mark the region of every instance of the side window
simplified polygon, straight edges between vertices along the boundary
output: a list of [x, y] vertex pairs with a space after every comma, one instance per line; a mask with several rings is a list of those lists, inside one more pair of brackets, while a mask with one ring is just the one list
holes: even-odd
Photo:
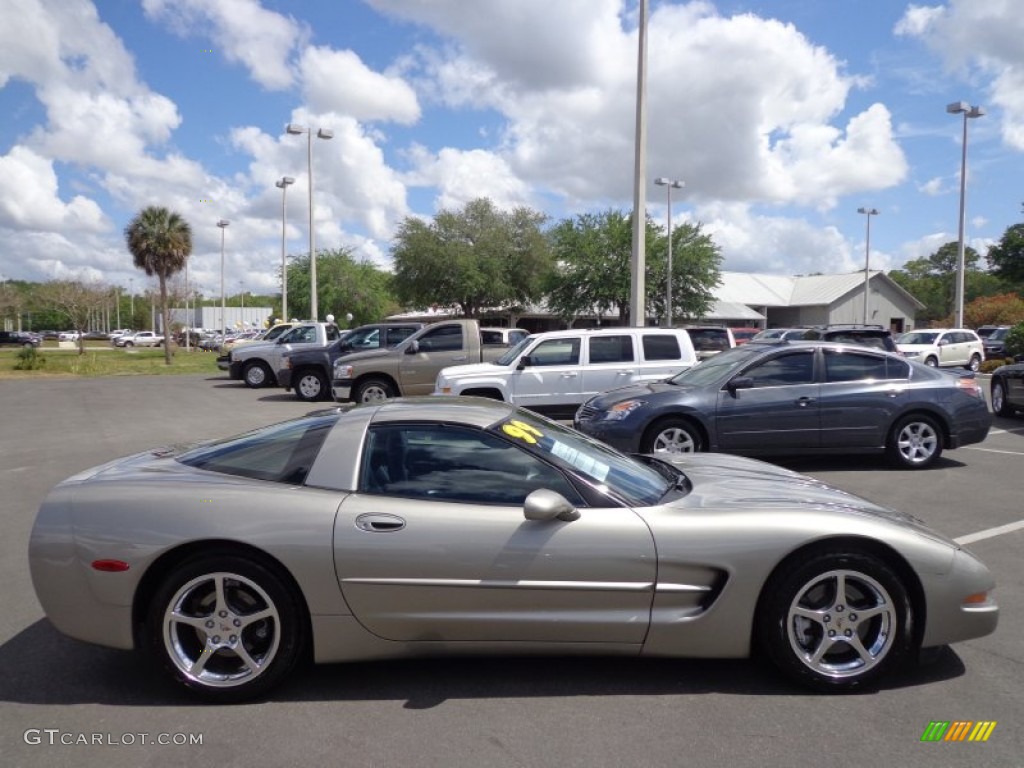
[[642, 343], [644, 359], [648, 361], [665, 360], [678, 360], [682, 357], [678, 338], [673, 334], [643, 334]]
[[813, 354], [810, 350], [776, 356], [746, 371], [743, 375], [753, 379], [754, 387], [763, 387], [814, 383], [813, 369]]
[[412, 424], [379, 426], [370, 430], [364, 447], [360, 478], [360, 491], [398, 497], [464, 503], [522, 506], [528, 493], [541, 488], [557, 491], [575, 504], [581, 504], [582, 500], [571, 484], [560, 471], [515, 445], [483, 431], [457, 426]]
[[529, 353], [530, 365], [536, 366], [574, 365], [579, 364], [581, 339], [577, 338], [551, 339], [541, 342]]
[[420, 352], [450, 351], [459, 350], [463, 348], [463, 334], [461, 325], [443, 325], [430, 331], [422, 336], [418, 341]]
[[387, 345], [389, 347], [396, 345], [414, 333], [416, 329], [409, 327], [401, 327], [399, 328], [390, 328], [386, 329]]
[[[340, 338], [341, 333], [339, 329], [336, 325], [331, 324], [326, 326], [326, 340], [330, 342], [335, 341]], [[311, 341], [315, 341], [315, 335], [309, 340]]]
[[886, 379], [886, 358], [877, 356], [851, 352], [837, 352], [830, 350], [825, 350], [826, 381], [830, 383]]
[[315, 340], [315, 328], [311, 326], [301, 326], [293, 329], [284, 339], [289, 343], [308, 343]]
[[594, 364], [601, 363], [631, 362], [635, 359], [632, 336], [628, 335], [616, 335], [612, 336], [594, 336], [589, 338], [589, 361]]
[[481, 330], [481, 339], [483, 344], [487, 345], [502, 344], [503, 342], [501, 331], [486, 330]]
[[907, 381], [910, 377], [910, 366], [906, 361], [890, 358], [886, 358], [887, 364], [887, 373], [886, 378], [890, 380], [898, 379]]

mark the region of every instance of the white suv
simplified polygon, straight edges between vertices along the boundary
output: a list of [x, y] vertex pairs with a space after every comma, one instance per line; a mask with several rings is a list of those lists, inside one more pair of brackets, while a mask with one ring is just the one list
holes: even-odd
[[907, 358], [934, 367], [963, 367], [977, 372], [984, 357], [984, 343], [974, 331], [965, 329], [924, 329], [906, 332], [896, 342], [897, 349]]
[[665, 379], [694, 365], [697, 359], [690, 337], [683, 329], [635, 328], [601, 328], [568, 330], [530, 335], [495, 362], [448, 367], [442, 370], [436, 379], [434, 395], [473, 395], [499, 399], [554, 416], [571, 417], [581, 403], [601, 392], [638, 382]]

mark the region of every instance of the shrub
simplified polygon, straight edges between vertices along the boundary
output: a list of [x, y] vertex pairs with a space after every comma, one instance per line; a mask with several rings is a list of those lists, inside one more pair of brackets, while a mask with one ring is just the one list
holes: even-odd
[[1020, 355], [1024, 355], [1024, 321], [1010, 329], [1005, 339], [1005, 351], [1007, 356], [1015, 358]]
[[984, 361], [981, 365], [979, 371], [981, 373], [990, 373], [1002, 366], [1013, 362], [1012, 359], [995, 358]]
[[14, 366], [14, 370], [37, 370], [45, 367], [46, 358], [38, 353], [35, 347], [25, 347], [17, 355], [18, 361]]

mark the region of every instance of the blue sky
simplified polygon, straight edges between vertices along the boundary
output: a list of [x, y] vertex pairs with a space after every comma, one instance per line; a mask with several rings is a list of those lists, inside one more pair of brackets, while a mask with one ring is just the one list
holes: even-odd
[[[387, 267], [392, 236], [404, 216], [426, 216], [486, 195], [502, 207], [529, 205], [558, 220], [584, 211], [632, 208], [637, 0], [159, 0], [0, 0], [0, 233], [0, 277], [32, 280], [71, 277], [139, 288], [146, 283], [124, 248], [122, 230], [132, 215], [147, 204], [165, 205], [182, 213], [194, 228], [191, 274], [206, 295], [220, 293], [220, 218], [230, 219], [226, 245], [228, 290], [274, 291], [280, 259], [281, 194], [273, 182], [286, 174], [298, 179], [287, 195], [287, 249], [295, 254], [308, 248], [306, 138], [284, 133], [287, 122], [332, 129], [335, 138], [313, 144], [317, 247], [352, 247], [357, 255]], [[970, 122], [966, 240], [982, 253], [1021, 217], [1020, 169], [1024, 138], [1024, 21], [1010, 0], [953, 0], [933, 5], [807, 0], [680, 2], [650, 0], [648, 90], [648, 211], [664, 221], [664, 190], [651, 183], [659, 175], [686, 182], [673, 196], [673, 221], [701, 222], [722, 249], [725, 269], [783, 274], [850, 271], [864, 268], [865, 206], [881, 211], [871, 222], [871, 267], [894, 269], [957, 238], [962, 118], [945, 113], [945, 105], [956, 100], [984, 106], [988, 114]]]

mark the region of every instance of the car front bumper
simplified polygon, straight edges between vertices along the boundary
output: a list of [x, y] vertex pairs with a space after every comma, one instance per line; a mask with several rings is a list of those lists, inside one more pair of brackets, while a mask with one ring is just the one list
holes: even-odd
[[292, 368], [283, 368], [276, 371], [276, 376], [278, 385], [286, 390], [291, 390]]
[[578, 412], [573, 421], [573, 428], [587, 435], [603, 442], [627, 454], [640, 452], [640, 443], [642, 432], [627, 419], [620, 421], [590, 420], [580, 419]]
[[339, 402], [347, 402], [351, 400], [351, 397], [354, 381], [349, 379], [343, 379], [332, 381], [332, 394], [335, 400]]

